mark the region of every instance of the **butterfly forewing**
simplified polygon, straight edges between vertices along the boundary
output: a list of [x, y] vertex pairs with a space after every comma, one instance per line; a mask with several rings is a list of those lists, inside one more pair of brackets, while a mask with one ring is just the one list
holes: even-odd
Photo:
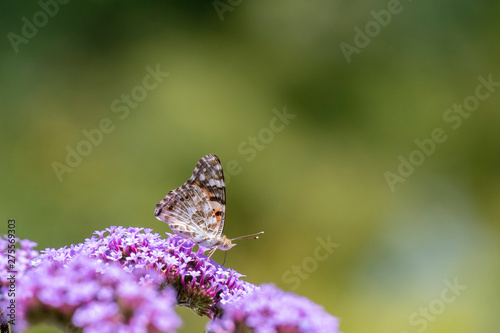
[[198, 186], [206, 194], [218, 223], [216, 232], [217, 236], [221, 236], [223, 231], [225, 220], [225, 210], [226, 198], [224, 177], [221, 163], [218, 157], [213, 154], [209, 154], [199, 160], [192, 175], [185, 184], [188, 185]]

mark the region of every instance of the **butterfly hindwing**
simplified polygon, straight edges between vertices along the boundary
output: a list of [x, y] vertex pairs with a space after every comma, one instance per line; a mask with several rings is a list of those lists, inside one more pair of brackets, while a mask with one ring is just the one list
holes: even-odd
[[155, 215], [159, 219], [169, 224], [173, 232], [184, 238], [188, 238], [197, 243], [204, 241], [205, 239], [213, 237], [217, 230], [218, 224], [214, 214], [213, 209], [206, 195], [199, 187], [185, 184], [174, 190], [169, 192], [165, 198], [156, 205]]

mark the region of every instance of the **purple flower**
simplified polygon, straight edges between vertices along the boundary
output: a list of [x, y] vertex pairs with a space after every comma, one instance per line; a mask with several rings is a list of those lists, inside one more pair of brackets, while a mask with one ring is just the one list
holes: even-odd
[[[24, 276], [31, 267], [31, 262], [35, 257], [39, 256], [39, 252], [33, 249], [37, 244], [29, 240], [20, 240], [6, 235], [2, 238], [0, 238], [0, 330], [7, 330], [7, 320], [12, 319], [12, 318], [8, 316], [13, 309], [7, 311], [7, 307], [10, 305], [10, 301], [13, 297], [16, 287], [17, 280]], [[15, 243], [20, 244], [22, 247], [14, 249]], [[11, 281], [13, 290], [10, 293]]]
[[158, 234], [152, 233], [150, 229], [117, 227], [113, 226], [103, 231], [96, 231], [94, 236], [87, 239], [84, 243], [58, 249], [45, 249], [43, 253], [34, 263], [36, 265], [42, 262], [47, 261], [60, 265], [65, 265], [71, 262], [76, 256], [84, 256], [102, 261], [104, 263], [118, 263], [125, 271], [136, 275], [139, 280], [144, 277], [143, 272], [150, 270], [161, 273], [162, 279], [159, 283], [163, 286], [171, 286], [177, 291], [177, 303], [190, 308], [198, 314], [212, 318], [219, 313], [219, 304], [224, 304], [232, 302], [252, 292], [257, 287], [240, 279], [242, 275], [231, 269], [225, 268], [204, 256], [202, 250], [194, 251], [195, 243], [171, 234], [167, 234], [168, 238], [163, 238]]
[[338, 320], [329, 314], [320, 306], [305, 298], [292, 293], [282, 291], [271, 284], [261, 285], [260, 289], [240, 300], [223, 306], [223, 314], [221, 318], [213, 320], [207, 327], [208, 331], [212, 333], [241, 333], [245, 332], [266, 333], [338, 333]]
[[[12, 241], [21, 245], [21, 248], [16, 248], [14, 253], [13, 247], [14, 243], [10, 243], [8, 235], [4, 235], [0, 240], [0, 285], [2, 288], [2, 296], [3, 294], [3, 288], [8, 281], [7, 278], [11, 273], [7, 273], [10, 270], [16, 271], [16, 279], [23, 275], [26, 271], [31, 268], [31, 261], [35, 258], [39, 256], [39, 252], [33, 249], [38, 244], [27, 239], [23, 240], [20, 240], [16, 238], [11, 238]], [[15, 252], [15, 261], [13, 261]]]
[[[116, 263], [106, 265], [97, 263], [96, 259], [90, 259], [80, 255], [71, 262], [64, 264], [44, 261], [35, 268], [27, 272], [19, 281], [19, 290], [23, 290], [18, 296], [19, 318], [18, 328], [24, 331], [29, 325], [42, 321], [52, 321], [62, 326], [66, 325], [71, 322], [75, 326], [83, 328], [83, 332], [174, 332], [180, 325], [180, 320], [173, 308], [175, 304], [175, 297], [173, 291], [169, 289], [159, 293], [157, 283], [146, 283], [138, 284], [135, 276], [126, 272]], [[101, 266], [101, 273], [97, 272], [97, 266]]]
[[[338, 320], [306, 298], [282, 291], [272, 285], [264, 285], [260, 288], [241, 279], [242, 275], [231, 269], [225, 268], [203, 255], [203, 250], [195, 251], [193, 242], [171, 234], [164, 238], [148, 229], [111, 226], [103, 231], [96, 231], [95, 235], [81, 243], [57, 249], [46, 249], [40, 254], [32, 248], [37, 244], [26, 240], [20, 242], [22, 249], [16, 249], [17, 306], [18, 323], [16, 328], [22, 330], [39, 321], [53, 321], [59, 324], [80, 326], [84, 332], [174, 332], [181, 322], [173, 310], [175, 304], [188, 307], [201, 316], [216, 318], [208, 327], [212, 333], [238, 333], [242, 332], [267, 333], [281, 333], [338, 332]], [[8, 256], [9, 240], [0, 238], [0, 306], [6, 306], [9, 285], [8, 276], [9, 265]]]

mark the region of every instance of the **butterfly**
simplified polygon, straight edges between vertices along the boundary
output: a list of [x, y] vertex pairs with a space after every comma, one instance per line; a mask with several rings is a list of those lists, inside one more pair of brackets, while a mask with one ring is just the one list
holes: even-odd
[[216, 249], [226, 251], [236, 245], [232, 241], [245, 238], [257, 238], [263, 231], [255, 234], [229, 239], [223, 233], [225, 218], [226, 193], [222, 165], [218, 157], [214, 154], [208, 154], [199, 160], [190, 178], [181, 186], [168, 192], [164, 199], [157, 203], [155, 213], [157, 219], [167, 223], [175, 234], [183, 238], [188, 239], [199, 245], [203, 251], [210, 250], [209, 259]]

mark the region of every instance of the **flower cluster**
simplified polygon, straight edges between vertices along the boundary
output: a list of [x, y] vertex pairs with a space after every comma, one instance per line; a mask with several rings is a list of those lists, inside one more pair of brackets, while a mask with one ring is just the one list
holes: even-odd
[[174, 287], [177, 293], [177, 301], [179, 305], [187, 306], [200, 315], [204, 315], [213, 318], [220, 311], [218, 305], [232, 302], [252, 292], [257, 287], [240, 279], [242, 275], [231, 269], [225, 268], [204, 256], [200, 249], [196, 252], [192, 249], [196, 244], [175, 235], [167, 234], [168, 238], [164, 239], [158, 234], [152, 233], [151, 229], [114, 227], [101, 231], [96, 231], [94, 235], [83, 243], [59, 249], [45, 249], [40, 257], [36, 260], [35, 264], [47, 261], [63, 264], [70, 262], [76, 257], [81, 255], [91, 258], [95, 258], [106, 264], [113, 262], [119, 263], [125, 271], [133, 273], [139, 269], [152, 269], [162, 273], [164, 285], [169, 285]]
[[20, 293], [18, 299], [20, 317], [19, 325], [15, 328], [26, 329], [28, 323], [33, 324], [39, 322], [52, 322], [59, 325], [72, 325], [82, 328], [84, 332], [90, 333], [97, 332], [174, 332], [179, 327], [181, 322], [174, 310], [175, 297], [171, 289], [159, 294], [157, 286], [158, 278], [153, 272], [139, 283], [133, 275], [126, 272], [118, 265], [114, 264], [109, 265], [98, 264], [96, 260], [91, 259], [81, 256], [66, 265], [47, 262], [40, 263], [36, 268], [27, 272], [19, 282]]
[[[9, 238], [6, 234], [4, 238], [0, 238], [0, 301], [5, 301], [7, 296], [10, 283], [8, 278], [12, 274], [7, 271], [16, 270], [16, 278], [22, 277], [27, 270], [31, 267], [31, 261], [35, 258], [39, 256], [39, 252], [33, 249], [38, 245], [36, 243], [26, 239], [24, 240], [20, 240], [16, 238]], [[11, 246], [15, 245], [9, 241], [11, 240], [20, 245], [21, 247], [15, 249], [15, 257]]]
[[[0, 240], [0, 331], [8, 331], [8, 320], [15, 317], [15, 305], [11, 305], [11, 300], [15, 301], [16, 280], [22, 277], [31, 266], [31, 260], [39, 255], [39, 252], [33, 249], [37, 244], [29, 240], [20, 240], [10, 235], [5, 235]], [[17, 243], [21, 247], [14, 248]]]
[[292, 293], [282, 291], [271, 284], [261, 285], [259, 290], [244, 298], [230, 305], [223, 306], [224, 311], [222, 317], [211, 322], [208, 326], [208, 331], [212, 333], [242, 333], [246, 332], [265, 333], [338, 333], [338, 320], [334, 317], [328, 314], [323, 308], [304, 297], [298, 296]]
[[[113, 227], [97, 232], [82, 243], [58, 249], [45, 249], [39, 253], [33, 249], [36, 244], [27, 240], [15, 240], [21, 245], [21, 249], [16, 249], [17, 312], [18, 322], [14, 329], [24, 329], [41, 321], [80, 327], [85, 332], [174, 332], [180, 325], [180, 320], [173, 310], [175, 304], [189, 307], [199, 315], [215, 318], [208, 326], [208, 331], [215, 333], [281, 333], [338, 332], [338, 321], [323, 309], [306, 298], [282, 291], [271, 285], [264, 285], [260, 288], [241, 279], [242, 275], [231, 269], [223, 267], [205, 256], [202, 250], [194, 251], [195, 243], [172, 234], [164, 238], [148, 229]], [[9, 264], [8, 250], [9, 240], [0, 239], [0, 313], [4, 314], [10, 282], [8, 278]], [[6, 322], [2, 316], [0, 326]]]

